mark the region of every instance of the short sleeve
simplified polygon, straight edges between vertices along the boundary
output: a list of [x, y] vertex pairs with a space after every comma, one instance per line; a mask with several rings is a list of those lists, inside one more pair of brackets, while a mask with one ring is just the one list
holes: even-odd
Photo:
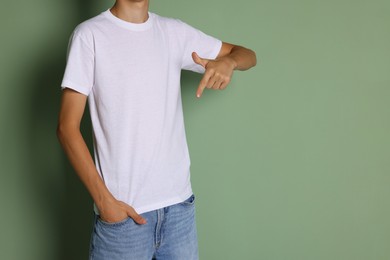
[[89, 42], [88, 38], [81, 33], [75, 30], [70, 38], [68, 49], [67, 60], [64, 76], [61, 85], [62, 88], [69, 88], [88, 96], [94, 84], [94, 55], [93, 46]]
[[184, 51], [182, 63], [182, 69], [189, 70], [200, 73], [204, 73], [204, 68], [193, 61], [192, 56], [192, 52], [196, 52], [200, 57], [208, 59], [215, 59], [218, 55], [221, 49], [222, 45], [222, 41], [204, 33], [201, 31], [183, 22], [182, 23], [184, 32], [182, 33], [184, 40]]

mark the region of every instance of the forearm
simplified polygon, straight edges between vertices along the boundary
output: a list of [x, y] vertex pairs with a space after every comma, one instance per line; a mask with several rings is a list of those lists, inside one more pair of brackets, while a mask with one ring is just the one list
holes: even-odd
[[70, 162], [80, 179], [87, 189], [98, 208], [104, 203], [114, 198], [111, 194], [105, 185], [98, 173], [94, 164], [92, 157], [84, 140], [79, 130], [74, 128], [70, 127], [59, 126], [57, 132], [58, 138]]
[[235, 71], [236, 70], [240, 70], [242, 71], [247, 70], [256, 65], [257, 61], [257, 60], [255, 52], [249, 49], [239, 46], [234, 46], [229, 54], [224, 57], [231, 59], [233, 62]]

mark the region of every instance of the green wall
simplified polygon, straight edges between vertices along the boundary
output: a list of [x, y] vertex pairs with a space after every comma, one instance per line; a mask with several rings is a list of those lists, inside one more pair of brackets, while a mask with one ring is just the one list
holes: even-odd
[[[151, 10], [160, 14], [179, 18], [225, 41], [247, 46], [257, 52], [259, 64], [249, 72], [236, 72], [230, 87], [224, 91], [207, 90], [199, 101], [194, 97], [200, 75], [184, 72], [182, 90], [188, 139], [192, 162], [192, 180], [197, 199], [197, 216], [201, 259], [332, 260], [390, 260], [390, 135], [390, 15], [390, 2], [386, 0], [359, 1], [355, 0], [322, 1], [294, 0], [265, 1], [261, 0], [239, 1], [216, 0], [210, 1], [151, 0]], [[0, 198], [0, 259], [18, 260], [87, 259], [89, 237], [92, 218], [91, 200], [64, 157], [55, 136], [56, 119], [60, 94], [59, 87], [63, 73], [68, 37], [76, 24], [103, 11], [111, 5], [112, 1], [37, 0], [33, 1], [7, 1], [1, 6], [0, 113], [0, 163], [1, 167]], [[83, 130], [89, 138], [90, 124], [86, 121]]]

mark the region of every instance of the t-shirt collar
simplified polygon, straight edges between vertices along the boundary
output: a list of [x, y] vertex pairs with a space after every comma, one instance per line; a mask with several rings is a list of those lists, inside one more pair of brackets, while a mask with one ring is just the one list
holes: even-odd
[[132, 23], [121, 19], [117, 17], [113, 14], [111, 13], [110, 9], [109, 9], [104, 12], [103, 13], [103, 14], [105, 17], [119, 26], [133, 31], [144, 31], [148, 29], [152, 26], [153, 20], [153, 13], [149, 12], [148, 13], [148, 20], [143, 23]]

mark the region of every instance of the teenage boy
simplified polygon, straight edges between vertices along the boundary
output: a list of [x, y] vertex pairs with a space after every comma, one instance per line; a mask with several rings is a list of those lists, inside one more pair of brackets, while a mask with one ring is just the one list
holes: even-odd
[[[77, 174], [93, 198], [95, 219], [90, 248], [90, 259], [126, 259], [145, 260], [156, 259], [187, 260], [198, 259], [194, 201], [190, 180], [190, 160], [186, 140], [180, 90], [180, 74], [182, 69], [205, 73], [195, 94], [200, 98], [205, 88], [224, 89], [228, 85], [234, 70], [245, 70], [257, 64], [254, 52], [246, 48], [223, 42], [200, 31], [177, 19], [166, 18], [149, 12], [149, 0], [117, 0], [112, 8], [82, 23], [74, 30], [69, 47], [67, 63], [62, 85], [62, 98], [57, 133], [62, 146]], [[80, 124], [88, 98], [93, 129], [94, 145], [94, 162], [80, 132]]]

